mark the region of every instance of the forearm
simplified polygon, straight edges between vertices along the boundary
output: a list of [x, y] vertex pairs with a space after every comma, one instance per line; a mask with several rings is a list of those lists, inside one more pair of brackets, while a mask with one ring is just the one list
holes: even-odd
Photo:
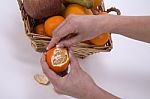
[[87, 90], [87, 94], [83, 97], [78, 99], [119, 99], [119, 98], [102, 89], [96, 85], [90, 90]]
[[108, 15], [107, 18], [108, 16], [107, 25], [109, 25], [105, 27], [108, 27], [109, 32], [123, 35], [128, 37], [134, 39], [150, 43], [150, 16], [122, 16]]

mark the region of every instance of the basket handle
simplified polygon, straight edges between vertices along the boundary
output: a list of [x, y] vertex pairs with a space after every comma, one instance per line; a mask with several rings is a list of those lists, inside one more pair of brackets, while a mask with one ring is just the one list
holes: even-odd
[[22, 9], [23, 1], [21, 0], [17, 0], [20, 10]]
[[106, 10], [107, 13], [113, 12], [112, 11], [117, 13], [117, 15], [121, 15], [121, 11], [118, 9], [114, 7], [112, 7]]

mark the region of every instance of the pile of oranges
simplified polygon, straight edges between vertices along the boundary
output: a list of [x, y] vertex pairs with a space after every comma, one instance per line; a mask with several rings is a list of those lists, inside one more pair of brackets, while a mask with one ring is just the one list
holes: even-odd
[[93, 14], [91, 10], [86, 8], [86, 7], [81, 6], [77, 4], [71, 4], [67, 6], [67, 7], [63, 12], [61, 16], [54, 16], [47, 19], [45, 19], [47, 20], [43, 23], [38, 24], [35, 28], [35, 33], [38, 33], [42, 35], [46, 35], [51, 37], [52, 35], [53, 30], [64, 21], [67, 16], [71, 14], [82, 15], [91, 15]]
[[[40, 35], [45, 35], [51, 37], [52, 37], [52, 33], [54, 29], [55, 30], [57, 27], [58, 26], [64, 21], [67, 16], [71, 14], [80, 15], [93, 15], [93, 11], [92, 13], [91, 9], [87, 9], [87, 8], [77, 4], [69, 4], [64, 10], [60, 16], [54, 16], [47, 19], [46, 19], [44, 23], [42, 23], [38, 24], [35, 28], [35, 33], [42, 34]], [[91, 44], [102, 46], [103, 45], [109, 40], [110, 34], [111, 33], [103, 33], [103, 34], [97, 37], [92, 39], [93, 40], [89, 40]], [[108, 13], [100, 13], [102, 14], [98, 14], [101, 15], [106, 14]]]

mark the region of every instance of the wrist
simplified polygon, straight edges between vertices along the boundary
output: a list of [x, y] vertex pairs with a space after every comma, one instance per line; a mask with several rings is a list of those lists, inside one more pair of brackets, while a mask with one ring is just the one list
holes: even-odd
[[[85, 90], [85, 94], [78, 98], [81, 99], [97, 99], [99, 98], [96, 96], [98, 96], [98, 91], [99, 91], [96, 85], [92, 86], [88, 86], [88, 88], [89, 89]], [[97, 97], [97, 98], [94, 98], [96, 97]]]
[[116, 29], [117, 29], [119, 24], [117, 23], [119, 23], [118, 16], [116, 15], [111, 15], [109, 14], [106, 19], [107, 19], [108, 24], [107, 24], [106, 28], [107, 27], [109, 33], [116, 33], [117, 35]]
[[97, 18], [96, 22], [97, 28], [95, 29], [98, 29], [98, 33], [100, 34], [106, 32], [111, 32], [112, 30], [112, 26], [110, 24], [112, 15], [111, 17], [109, 14], [104, 14], [106, 15], [97, 16]]
[[107, 14], [102, 16], [101, 17], [101, 21], [99, 21], [99, 26], [102, 26], [98, 28], [101, 30], [103, 31], [101, 32], [115, 33], [116, 33], [117, 27], [118, 29], [119, 21], [118, 19], [119, 17], [120, 16]]
[[119, 99], [119, 97], [115, 96], [112, 94], [106, 91], [98, 86], [96, 86], [96, 90], [95, 91], [96, 97], [93, 99]]

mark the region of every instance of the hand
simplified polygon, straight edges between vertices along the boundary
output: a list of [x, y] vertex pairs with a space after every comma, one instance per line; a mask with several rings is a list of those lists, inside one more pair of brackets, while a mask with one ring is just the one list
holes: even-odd
[[45, 60], [45, 56], [44, 54], [41, 60], [41, 63], [43, 71], [49, 79], [53, 85], [54, 87], [54, 89], [57, 93], [71, 96], [76, 98], [85, 99], [107, 99], [112, 98], [110, 99], [115, 99], [116, 97], [103, 90], [97, 86], [93, 80], [87, 73], [83, 71], [79, 65], [78, 61], [76, 60], [74, 55], [70, 51], [70, 65], [71, 69], [69, 73], [66, 76], [62, 77], [59, 76], [50, 69], [49, 68]]
[[[64, 22], [53, 31], [52, 39], [49, 45], [48, 44], [48, 49], [51, 48], [57, 44], [61, 47], [69, 47], [79, 42], [91, 39], [101, 34], [102, 33], [106, 32], [120, 34], [134, 39], [150, 43], [150, 30], [149, 26], [150, 20], [150, 16], [121, 16], [106, 14], [104, 15], [99, 16], [97, 15], [71, 15], [66, 18]], [[69, 39], [62, 39], [72, 33], [74, 33], [77, 35]]]
[[[99, 35], [104, 32], [106, 32], [105, 29], [107, 27], [103, 26], [107, 23], [104, 23], [107, 21], [105, 17], [106, 16], [108, 15], [95, 16], [97, 15], [71, 15], [67, 17], [64, 22], [53, 31], [52, 39], [48, 47], [48, 49], [53, 47], [53, 46], [57, 44], [61, 47], [69, 47], [73, 45], [78, 43], [79, 42], [91, 39]], [[77, 35], [71, 38], [66, 40], [67, 39], [62, 39], [65, 37], [70, 34], [74, 33]]]
[[95, 84], [91, 77], [89, 77], [89, 75], [80, 68], [78, 63], [74, 56], [71, 53], [70, 55], [70, 59], [71, 61], [70, 66], [71, 64], [71, 69], [69, 73], [66, 76], [62, 77], [59, 76], [49, 69], [49, 68], [46, 62], [45, 61], [45, 56], [44, 54], [41, 60], [41, 63], [43, 71], [49, 79], [53, 85], [54, 87], [54, 89], [57, 93], [62, 94], [68, 95], [71, 96], [78, 98], [79, 98], [83, 97], [87, 95], [87, 90], [92, 90], [92, 89], [95, 85]]

